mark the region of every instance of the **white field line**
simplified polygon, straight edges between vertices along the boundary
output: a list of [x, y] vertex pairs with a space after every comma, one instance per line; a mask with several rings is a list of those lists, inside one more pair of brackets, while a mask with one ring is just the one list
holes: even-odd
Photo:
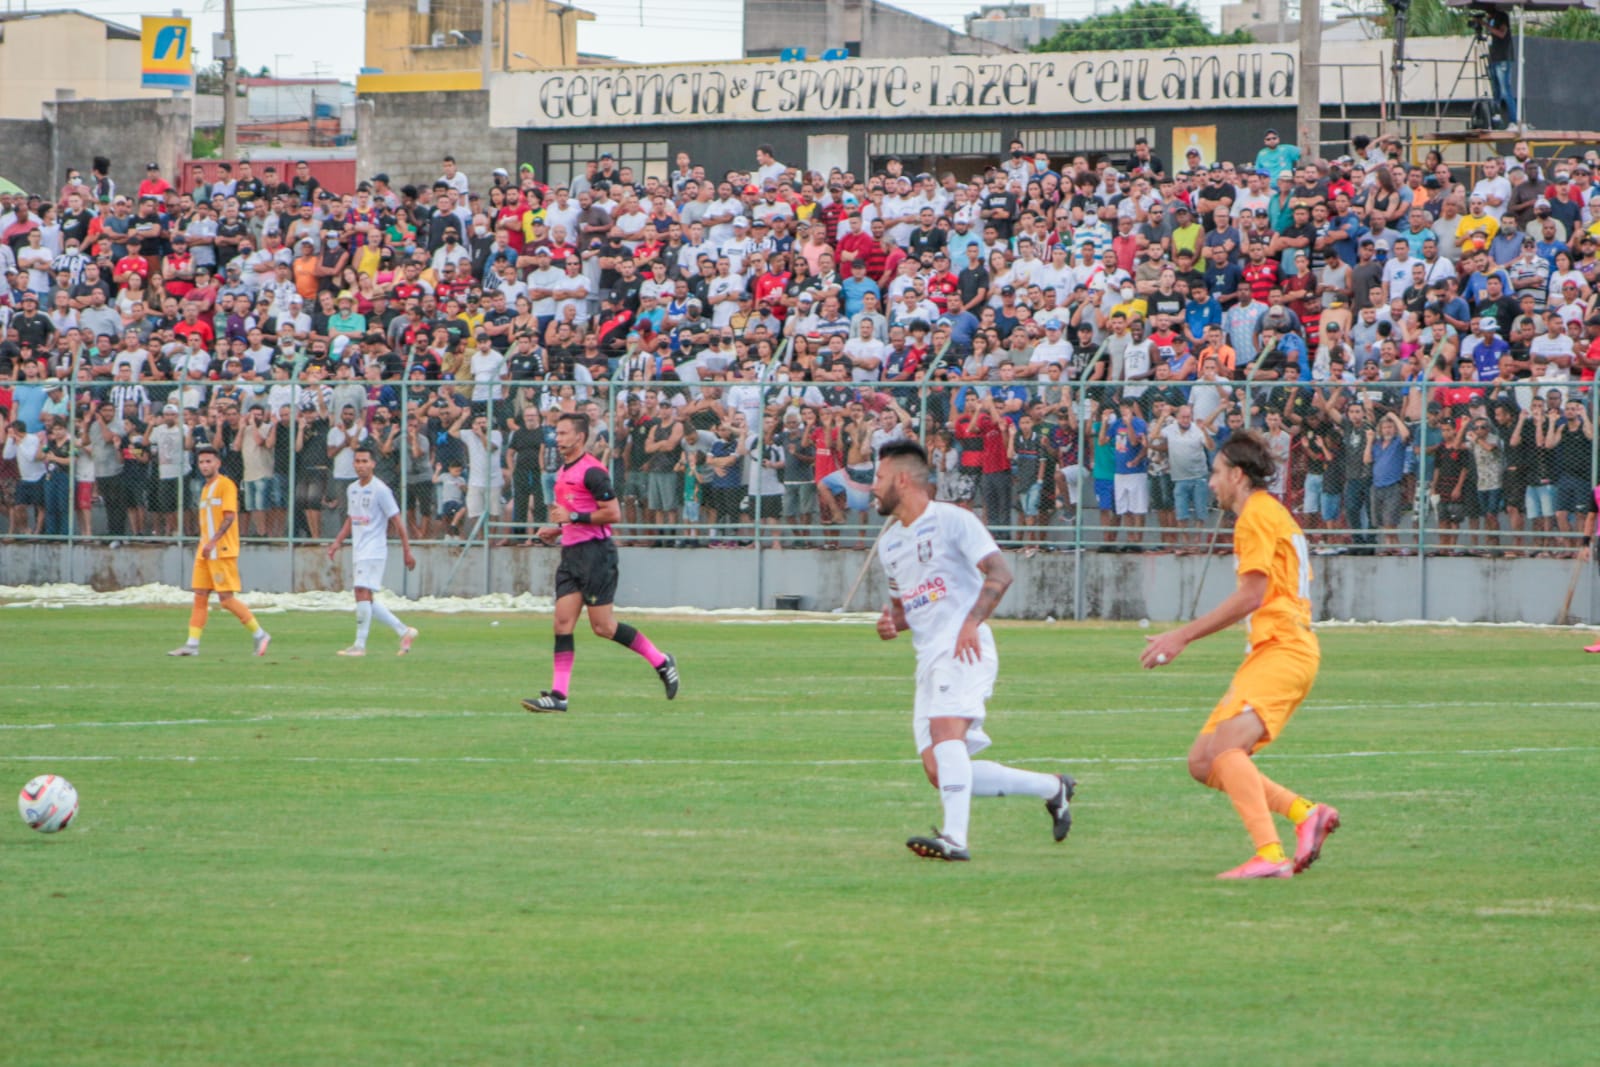
[[[377, 710], [353, 713], [318, 713], [246, 716], [231, 718], [195, 718], [116, 721], [16, 723], [0, 723], [0, 732], [87, 729], [115, 729], [282, 723], [479, 718], [526, 718], [526, 713], [511, 711], [464, 711], [444, 712]], [[1021, 717], [1067, 717], [1147, 714], [1201, 714], [1211, 709], [1205, 707], [1173, 706], [1144, 708], [1038, 709], [1004, 709], [990, 714], [1000, 720]], [[828, 717], [893, 714], [905, 709], [879, 706], [873, 707], [814, 709], [774, 711], [764, 710], [755, 714], [764, 719], [779, 717]], [[1413, 703], [1404, 705], [1405, 710], [1503, 708], [1504, 701]], [[1341, 704], [1322, 704], [1311, 706], [1308, 711], [1354, 711], [1395, 707], [1387, 702]], [[665, 717], [683, 717], [682, 713], [622, 712], [589, 713], [589, 718], [640, 718], [655, 714]], [[1587, 708], [1595, 705], [1592, 701], [1520, 703], [1518, 708]], [[722, 713], [730, 717], [742, 713]]]
[[[186, 589], [153, 583], [111, 591], [97, 591], [88, 586], [68, 582], [28, 586], [0, 585], [0, 608], [15, 609], [93, 606], [189, 606], [193, 595]], [[660, 616], [700, 616], [728, 625], [859, 625], [875, 621], [877, 612], [859, 612], [837, 615], [827, 612], [780, 612], [747, 608], [706, 609], [686, 605], [662, 608], [618, 607], [624, 613]], [[386, 599], [404, 605], [405, 611], [444, 614], [483, 613], [548, 615], [554, 607], [551, 597], [528, 594], [489, 594], [472, 597], [430, 597], [406, 599], [391, 591], [382, 591]], [[1577, 634], [1597, 628], [1582, 624], [1567, 626], [1528, 622], [1481, 623], [1450, 618], [1442, 620], [1405, 619], [1387, 622], [1329, 619], [1316, 621], [1317, 628], [1474, 628], [1546, 630]], [[250, 592], [248, 601], [258, 614], [284, 611], [351, 612], [351, 595], [345, 590], [321, 590], [298, 593]], [[1070, 620], [1063, 620], [1062, 625], [1080, 625]], [[1085, 620], [1092, 626], [1101, 620]]]
[[[25, 762], [107, 762], [252, 763], [263, 762], [352, 765], [373, 764], [422, 765], [497, 764], [527, 766], [574, 766], [627, 767], [650, 766], [762, 767], [828, 767], [921, 765], [918, 759], [767, 760], [751, 759], [658, 758], [599, 759], [595, 758], [428, 757], [344, 757], [300, 756], [272, 757], [156, 755], [79, 755], [57, 756], [38, 754], [32, 755], [0, 756], [0, 763]], [[1337, 760], [1420, 757], [1471, 757], [1587, 753], [1600, 751], [1600, 745], [1487, 749], [1362, 751], [1300, 754], [1262, 754], [1255, 758], [1274, 761]], [[1127, 757], [1030, 758], [1007, 760], [1011, 764], [1096, 765], [1140, 766], [1186, 763], [1187, 756]]]

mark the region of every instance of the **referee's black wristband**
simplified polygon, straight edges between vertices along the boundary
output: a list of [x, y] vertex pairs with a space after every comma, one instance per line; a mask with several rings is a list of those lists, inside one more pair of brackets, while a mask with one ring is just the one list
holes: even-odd
[[572, 512], [570, 515], [570, 522], [578, 524], [589, 524], [592, 513], [580, 512]]

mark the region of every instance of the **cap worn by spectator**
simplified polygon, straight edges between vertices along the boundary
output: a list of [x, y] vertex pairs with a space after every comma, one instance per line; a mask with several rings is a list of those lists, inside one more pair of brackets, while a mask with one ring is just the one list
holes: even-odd
[[744, 216], [738, 216], [733, 220], [732, 225], [737, 228], [749, 228], [750, 224], [750, 220]]
[[1498, 320], [1492, 316], [1484, 316], [1478, 321], [1479, 328], [1487, 332], [1493, 332], [1498, 330]]

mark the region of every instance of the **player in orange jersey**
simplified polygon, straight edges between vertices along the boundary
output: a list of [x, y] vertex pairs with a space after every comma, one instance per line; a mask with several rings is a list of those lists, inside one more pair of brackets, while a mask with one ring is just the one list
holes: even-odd
[[[1320, 660], [1320, 647], [1311, 625], [1309, 593], [1312, 575], [1305, 536], [1286, 508], [1265, 490], [1274, 472], [1274, 461], [1264, 441], [1248, 431], [1231, 437], [1216, 456], [1209, 484], [1219, 504], [1238, 515], [1234, 535], [1238, 588], [1212, 611], [1178, 628], [1148, 639], [1140, 661], [1147, 670], [1170, 663], [1192, 642], [1245, 620], [1248, 651], [1227, 692], [1206, 721], [1188, 754], [1188, 769], [1197, 781], [1227, 794], [1256, 845], [1256, 854], [1244, 864], [1218, 876], [1225, 879], [1286, 878], [1309, 867], [1317, 859], [1326, 837], [1339, 827], [1339, 813], [1330, 806], [1310, 801], [1261, 775], [1250, 755], [1277, 738], [1314, 683]], [[1270, 813], [1285, 815], [1296, 825], [1297, 848], [1292, 862], [1285, 854]]]
[[168, 653], [172, 656], [199, 656], [200, 638], [206, 624], [210, 595], [215, 592], [223, 608], [235, 616], [252, 634], [255, 656], [265, 656], [271, 636], [261, 627], [252, 613], [235, 595], [241, 588], [237, 563], [239, 551], [238, 490], [233, 480], [219, 473], [220, 459], [214, 447], [203, 444], [196, 449], [197, 467], [206, 480], [198, 503], [200, 537], [192, 578], [194, 598], [186, 644]]

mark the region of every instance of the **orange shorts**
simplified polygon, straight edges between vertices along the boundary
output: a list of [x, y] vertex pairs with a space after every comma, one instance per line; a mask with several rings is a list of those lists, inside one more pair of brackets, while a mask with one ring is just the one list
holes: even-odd
[[195, 591], [238, 592], [242, 589], [239, 576], [236, 558], [210, 559], [196, 557], [191, 583], [191, 588]]
[[1288, 644], [1272, 641], [1254, 648], [1237, 671], [1227, 692], [1213, 710], [1202, 729], [1201, 734], [1214, 733], [1220, 724], [1248, 709], [1257, 715], [1265, 727], [1266, 735], [1251, 751], [1258, 750], [1276, 739], [1296, 709], [1309, 693], [1315, 681], [1320, 661], [1320, 651], [1313, 637], [1310, 642]]

